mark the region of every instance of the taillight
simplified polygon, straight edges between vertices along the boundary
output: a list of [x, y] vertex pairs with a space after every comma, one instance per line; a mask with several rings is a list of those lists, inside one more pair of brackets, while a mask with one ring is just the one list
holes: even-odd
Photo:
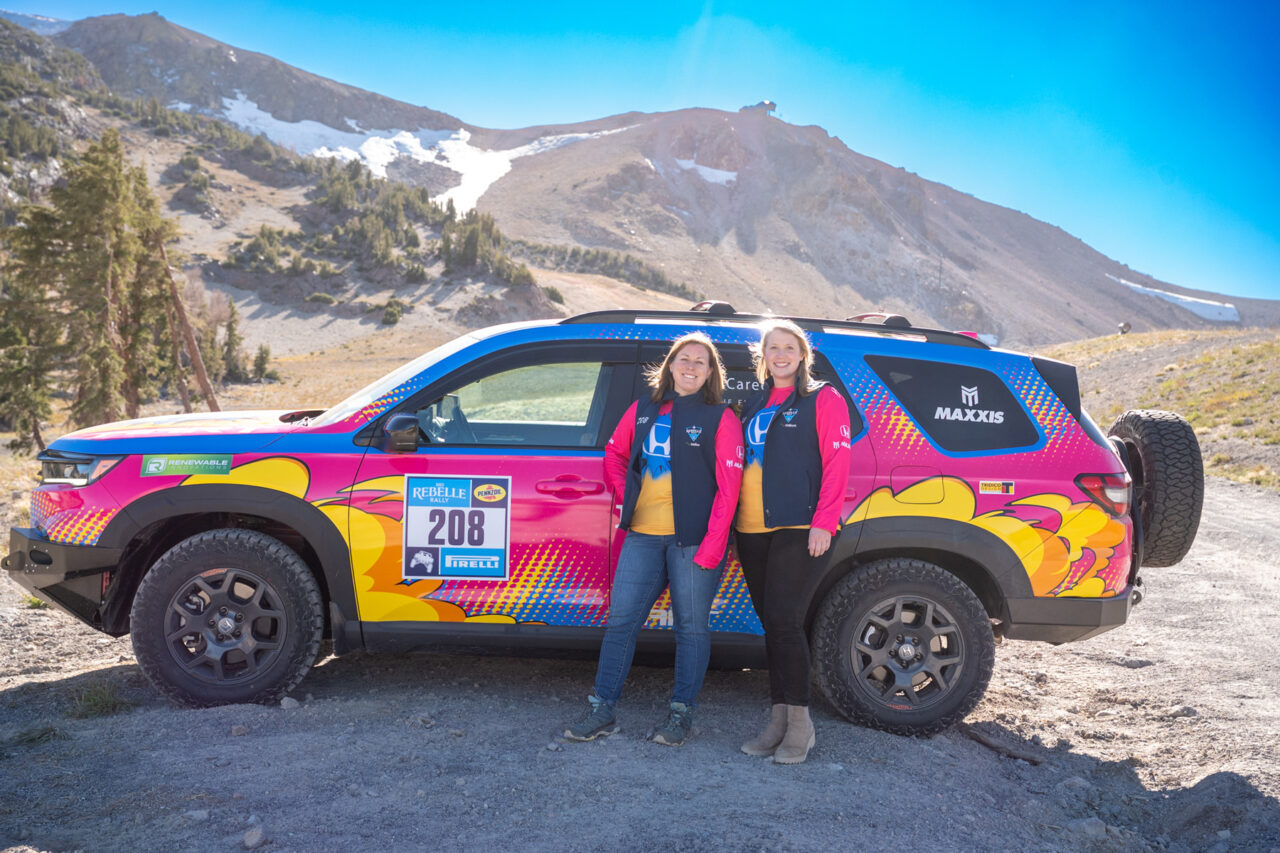
[[1126, 472], [1116, 474], [1083, 474], [1076, 476], [1074, 483], [1094, 502], [1114, 517], [1122, 517], [1129, 512], [1132, 494], [1132, 480]]

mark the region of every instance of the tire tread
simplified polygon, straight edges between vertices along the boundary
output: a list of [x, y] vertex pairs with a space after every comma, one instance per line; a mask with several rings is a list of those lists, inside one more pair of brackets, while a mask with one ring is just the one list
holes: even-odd
[[[179, 542], [156, 561], [142, 578], [135, 595], [131, 612], [131, 631], [140, 608], [147, 606], [147, 599], [154, 595], [163, 595], [158, 589], [167, 579], [170, 568], [204, 556], [219, 556], [239, 550], [252, 551], [277, 565], [305, 595], [306, 623], [296, 626], [306, 639], [287, 663], [287, 676], [255, 694], [250, 701], [266, 704], [284, 697], [299, 684], [318, 658], [324, 625], [323, 604], [318, 585], [310, 570], [298, 554], [279, 540], [265, 533], [239, 528], [228, 528], [206, 531]], [[208, 707], [225, 704], [226, 700], [196, 696], [165, 678], [159, 662], [140, 647], [135, 633], [134, 641], [135, 657], [142, 672], [155, 689], [174, 702], [189, 707]]]

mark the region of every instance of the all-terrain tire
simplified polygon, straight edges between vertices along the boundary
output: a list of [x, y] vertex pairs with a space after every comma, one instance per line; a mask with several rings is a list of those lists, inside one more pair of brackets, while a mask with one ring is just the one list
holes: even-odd
[[1143, 542], [1142, 566], [1167, 567], [1180, 562], [1193, 544], [1201, 516], [1204, 488], [1203, 462], [1199, 445], [1193, 429], [1187, 421], [1175, 413], [1156, 410], [1130, 410], [1122, 414], [1107, 432], [1124, 443], [1127, 452], [1130, 474], [1134, 482], [1134, 511], [1142, 526]]
[[920, 560], [892, 557], [871, 563], [840, 579], [824, 599], [813, 626], [814, 665], [820, 689], [837, 710], [857, 724], [902, 735], [926, 736], [942, 732], [964, 718], [983, 696], [993, 671], [995, 645], [989, 615], [970, 587], [939, 566]]
[[141, 579], [130, 613], [132, 646], [142, 671], [157, 690], [181, 704], [198, 707], [243, 702], [272, 702], [295, 688], [317, 659], [324, 625], [322, 599], [315, 577], [297, 553], [266, 533], [242, 529], [219, 529], [194, 535], [169, 549]]

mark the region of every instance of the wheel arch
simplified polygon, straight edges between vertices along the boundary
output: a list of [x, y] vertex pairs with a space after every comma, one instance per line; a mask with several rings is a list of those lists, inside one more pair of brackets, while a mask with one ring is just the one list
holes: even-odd
[[[104, 630], [117, 635], [127, 633], [130, 607], [141, 578], [160, 556], [178, 542], [208, 530], [220, 528], [250, 528], [274, 536], [299, 555], [315, 577], [329, 614], [336, 606], [340, 619], [354, 621], [357, 616], [348, 545], [334, 523], [319, 509], [290, 494], [266, 488], [234, 484], [200, 484], [163, 490], [143, 497], [126, 506], [105, 529], [98, 543], [124, 549], [120, 564], [108, 587], [101, 613]], [[332, 629], [326, 617], [326, 635]]]
[[808, 607], [806, 627], [810, 629], [819, 608], [832, 587], [848, 574], [869, 563], [891, 557], [918, 559], [934, 564], [954, 575], [973, 591], [991, 618], [1005, 624], [1009, 623], [1008, 598], [1032, 597], [1030, 582], [1016, 553], [993, 533], [961, 521], [928, 517], [889, 517], [868, 520], [851, 525], [840, 535], [845, 547], [838, 547], [823, 582], [817, 589]]

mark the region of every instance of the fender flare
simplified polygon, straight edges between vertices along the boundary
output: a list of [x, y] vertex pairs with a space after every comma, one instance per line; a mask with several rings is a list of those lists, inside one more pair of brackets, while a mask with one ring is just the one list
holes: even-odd
[[291, 494], [266, 488], [237, 484], [200, 484], [163, 489], [144, 496], [129, 504], [110, 521], [97, 544], [125, 549], [140, 532], [153, 524], [182, 515], [219, 513], [257, 516], [288, 526], [297, 531], [313, 549], [320, 563], [331, 606], [336, 606], [344, 618], [354, 620], [357, 613], [349, 550], [345, 538], [329, 518], [316, 507]]
[[[922, 516], [898, 516], [869, 519], [848, 525], [842, 532], [823, 583], [819, 586], [808, 608], [810, 621], [830, 588], [856, 564], [875, 554], [909, 555], [930, 552], [954, 555], [979, 568], [989, 585], [987, 589], [974, 589], [980, 599], [996, 607], [991, 617], [1008, 620], [1006, 602], [1011, 598], [1034, 598], [1029, 579], [1018, 555], [1002, 540], [991, 532], [959, 520]], [[990, 601], [993, 594], [998, 600]], [[972, 586], [971, 580], [962, 578]]]

